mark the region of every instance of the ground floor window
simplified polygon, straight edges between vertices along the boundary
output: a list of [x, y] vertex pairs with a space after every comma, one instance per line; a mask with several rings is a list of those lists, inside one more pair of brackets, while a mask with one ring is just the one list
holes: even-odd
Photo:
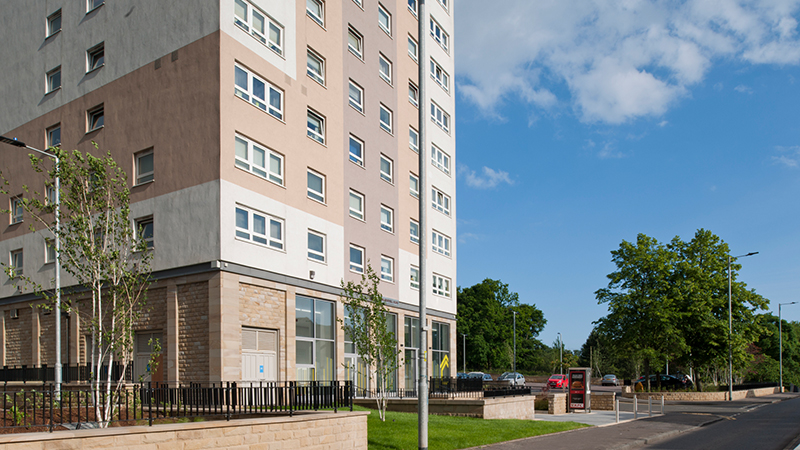
[[445, 378], [450, 376], [450, 359], [449, 355], [450, 345], [450, 328], [449, 324], [433, 322], [432, 333], [432, 341], [431, 346], [432, 350], [433, 378]]
[[297, 381], [330, 381], [335, 380], [336, 371], [335, 354], [335, 325], [334, 303], [297, 295], [296, 300], [296, 353]]
[[416, 390], [416, 384], [418, 376], [417, 358], [420, 345], [419, 334], [419, 327], [420, 323], [419, 318], [411, 317], [406, 316], [404, 323], [404, 343], [405, 349], [404, 354], [405, 376], [405, 390]]

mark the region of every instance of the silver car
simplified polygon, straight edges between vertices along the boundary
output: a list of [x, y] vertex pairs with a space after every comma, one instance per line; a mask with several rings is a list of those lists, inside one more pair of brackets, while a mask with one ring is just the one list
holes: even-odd
[[498, 379], [498, 381], [504, 381], [508, 382], [509, 386], [524, 386], [526, 382], [524, 377], [522, 374], [515, 372], [504, 372]]

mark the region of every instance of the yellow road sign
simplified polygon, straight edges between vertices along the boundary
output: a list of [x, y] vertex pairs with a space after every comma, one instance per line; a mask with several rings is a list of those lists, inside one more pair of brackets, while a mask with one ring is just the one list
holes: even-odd
[[440, 371], [442, 371], [443, 372], [445, 367], [449, 367], [449, 359], [448, 355], [445, 355], [440, 364]]

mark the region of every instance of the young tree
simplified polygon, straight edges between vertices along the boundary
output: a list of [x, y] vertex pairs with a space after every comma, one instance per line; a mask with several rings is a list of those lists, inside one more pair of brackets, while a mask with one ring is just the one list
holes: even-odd
[[[147, 244], [141, 237], [141, 230], [135, 230], [130, 217], [130, 203], [126, 173], [116, 163], [109, 153], [101, 158], [79, 151], [67, 152], [57, 148], [49, 148], [49, 152], [58, 155], [59, 165], [50, 169], [41, 158], [31, 155], [31, 163], [36, 172], [44, 175], [48, 186], [55, 186], [55, 177], [60, 176], [60, 230], [55, 227], [55, 205], [46, 193], [32, 192], [25, 186], [24, 209], [35, 219], [30, 231], [37, 229], [61, 240], [60, 266], [77, 280], [79, 286], [89, 291], [91, 299], [91, 308], [87, 310], [65, 303], [66, 311], [76, 311], [87, 325], [92, 338], [88, 346], [90, 353], [93, 398], [96, 416], [102, 426], [106, 426], [113, 416], [116, 399], [124, 385], [124, 375], [132, 357], [134, 338], [133, 327], [145, 306], [146, 294], [149, 285], [151, 252], [147, 251]], [[45, 298], [52, 299], [52, 294], [28, 278], [16, 277], [15, 282], [24, 283]], [[118, 360], [122, 366], [119, 378], [113, 380], [111, 366]], [[101, 368], [105, 365], [109, 366], [104, 379]]]
[[[385, 421], [385, 415], [388, 402], [388, 387], [389, 379], [399, 366], [397, 336], [389, 330], [388, 317], [388, 311], [382, 295], [378, 289], [380, 279], [368, 262], [360, 283], [342, 281], [342, 301], [349, 310], [349, 321], [338, 319], [344, 331], [355, 345], [356, 352], [370, 370], [374, 370], [375, 377], [377, 381], [376, 400], [381, 421]], [[370, 380], [373, 372], [370, 372]]]

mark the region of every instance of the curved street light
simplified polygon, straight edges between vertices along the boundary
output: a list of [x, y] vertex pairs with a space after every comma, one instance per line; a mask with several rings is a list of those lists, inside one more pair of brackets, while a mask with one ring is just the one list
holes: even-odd
[[752, 256], [757, 254], [760, 252], [750, 252], [750, 253], [734, 257], [728, 256], [728, 279], [729, 315], [729, 336], [728, 334], [729, 348], [729, 396], [728, 400], [732, 401], [733, 372], [732, 369], [732, 294], [731, 267], [732, 261], [739, 258]]

